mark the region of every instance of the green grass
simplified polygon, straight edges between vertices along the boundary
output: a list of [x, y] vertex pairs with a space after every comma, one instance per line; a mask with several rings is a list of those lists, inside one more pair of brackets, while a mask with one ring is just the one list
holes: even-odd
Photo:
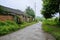
[[56, 22], [51, 21], [50, 23], [50, 20], [47, 24], [47, 21], [44, 21], [42, 27], [44, 31], [53, 35], [56, 39], [56, 40], [60, 40], [60, 26], [57, 25]]
[[31, 25], [35, 23], [37, 22], [30, 22], [32, 23], [25, 22], [21, 24], [17, 24], [16, 22], [10, 21], [6, 21], [4, 22], [0, 21], [0, 36], [2, 36], [13, 32], [26, 27], [26, 26]]
[[20, 24], [20, 29], [25, 28], [25, 27], [36, 23], [37, 22], [29, 22], [31, 23], [27, 22], [22, 23], [24, 24]]

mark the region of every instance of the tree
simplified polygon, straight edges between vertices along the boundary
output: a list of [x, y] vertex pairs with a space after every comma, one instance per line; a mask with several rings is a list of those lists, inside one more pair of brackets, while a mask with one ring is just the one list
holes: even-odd
[[[46, 19], [51, 18], [55, 15], [53, 14], [59, 13], [59, 20], [57, 24], [60, 25], [60, 1], [58, 0], [42, 0], [43, 2], [43, 6], [42, 13], [43, 15]], [[57, 18], [57, 20], [58, 20], [58, 19]]]
[[29, 16], [33, 16], [31, 17], [35, 18], [35, 13], [33, 9], [29, 7], [27, 7], [26, 12], [26, 14]]
[[52, 17], [53, 16], [46, 11], [47, 10], [42, 10], [42, 12], [43, 16], [47, 19]]
[[46, 19], [49, 18], [53, 17], [55, 13], [56, 14], [58, 11], [59, 13], [59, 4], [60, 4], [59, 0], [42, 0], [43, 2], [43, 6], [42, 13], [43, 15]]

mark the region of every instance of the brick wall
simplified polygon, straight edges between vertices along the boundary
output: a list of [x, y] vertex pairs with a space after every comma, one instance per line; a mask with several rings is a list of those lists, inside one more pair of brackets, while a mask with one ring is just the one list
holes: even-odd
[[4, 21], [9, 20], [13, 21], [13, 19], [14, 21], [13, 16], [9, 15], [0, 15], [0, 21]]

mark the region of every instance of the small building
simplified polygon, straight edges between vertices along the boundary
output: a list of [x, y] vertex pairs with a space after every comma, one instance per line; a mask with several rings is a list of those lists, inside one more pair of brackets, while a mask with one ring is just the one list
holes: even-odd
[[31, 22], [32, 21], [32, 17], [31, 16], [27, 16], [27, 14], [26, 14], [20, 10], [14, 9], [0, 5], [0, 21], [6, 21], [7, 20], [14, 21], [18, 23], [23, 22]]
[[[0, 21], [7, 21], [5, 20], [16, 21], [18, 23], [22, 22], [27, 20], [27, 16], [24, 14], [25, 13], [20, 10], [18, 10], [10, 8], [3, 6], [0, 5]], [[2, 13], [1, 11], [2, 8]]]

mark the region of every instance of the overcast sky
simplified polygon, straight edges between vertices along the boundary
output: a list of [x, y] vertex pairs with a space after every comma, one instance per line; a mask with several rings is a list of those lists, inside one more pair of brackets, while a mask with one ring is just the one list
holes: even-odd
[[42, 1], [40, 0], [0, 0], [0, 5], [6, 6], [11, 8], [18, 9], [22, 11], [26, 11], [25, 10], [29, 5], [32, 9], [33, 8], [34, 11], [35, 9], [35, 1], [36, 3], [36, 16], [40, 16], [41, 18], [42, 14], [41, 16], [40, 11], [42, 8]]

